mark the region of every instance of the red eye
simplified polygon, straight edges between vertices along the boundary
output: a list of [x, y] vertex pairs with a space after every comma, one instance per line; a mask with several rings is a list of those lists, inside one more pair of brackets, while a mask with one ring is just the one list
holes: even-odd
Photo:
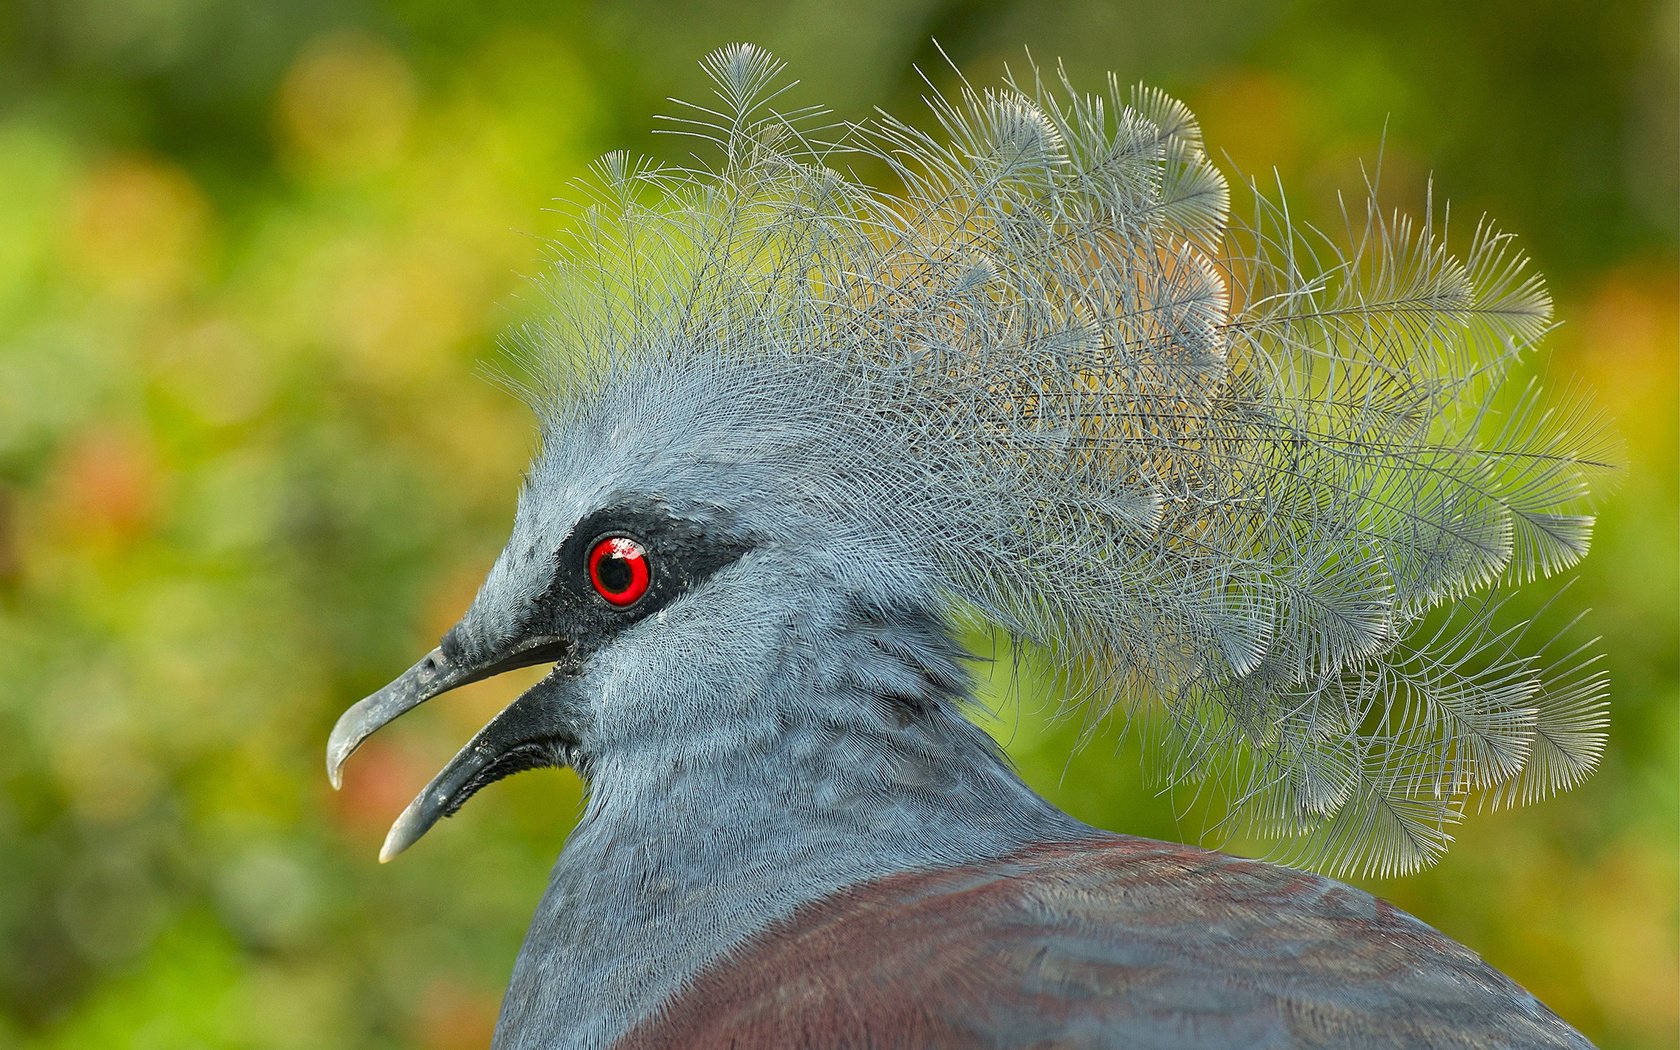
[[609, 603], [621, 607], [632, 605], [646, 594], [650, 583], [650, 566], [645, 548], [637, 541], [628, 537], [612, 536], [597, 540], [590, 549], [587, 558], [587, 569], [590, 582], [598, 594]]

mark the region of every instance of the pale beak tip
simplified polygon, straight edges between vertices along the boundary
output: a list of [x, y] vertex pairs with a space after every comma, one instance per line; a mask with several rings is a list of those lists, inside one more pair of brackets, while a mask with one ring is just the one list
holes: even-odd
[[346, 724], [350, 719], [351, 713], [357, 711], [354, 706], [342, 716], [330, 735], [326, 750], [326, 769], [327, 777], [332, 786], [336, 790], [342, 787], [344, 765], [359, 742], [353, 733], [346, 731]]
[[357, 741], [339, 732], [336, 727], [326, 749], [326, 775], [334, 791], [342, 788], [344, 767], [349, 757], [356, 749]]
[[435, 813], [428, 815], [424, 807], [424, 801], [428, 795], [424, 791], [398, 817], [389, 830], [380, 851], [379, 858], [381, 864], [387, 863], [414, 843], [434, 824], [437, 818]]

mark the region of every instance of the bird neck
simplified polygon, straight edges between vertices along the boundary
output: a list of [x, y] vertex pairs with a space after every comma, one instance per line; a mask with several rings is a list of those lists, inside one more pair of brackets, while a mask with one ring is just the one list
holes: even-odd
[[681, 751], [623, 748], [592, 758], [589, 805], [557, 864], [514, 971], [498, 1030], [497, 1047], [603, 1046], [655, 1009], [705, 966], [759, 930], [845, 887], [892, 874], [1002, 856], [1030, 842], [1098, 834], [1052, 807], [1021, 782], [991, 740], [960, 713], [972, 690], [960, 649], [942, 623], [932, 618], [852, 616], [845, 630], [821, 640], [844, 651], [817, 662], [837, 675], [784, 665], [759, 681], [746, 706], [768, 714], [724, 734], [686, 733]]

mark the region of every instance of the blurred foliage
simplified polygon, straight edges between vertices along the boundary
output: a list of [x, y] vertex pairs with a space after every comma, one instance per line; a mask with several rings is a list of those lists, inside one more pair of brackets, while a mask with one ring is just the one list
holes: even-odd
[[[336, 713], [421, 654], [464, 607], [501, 540], [532, 433], [523, 410], [473, 371], [530, 304], [520, 296], [554, 230], [546, 204], [596, 153], [623, 146], [674, 156], [677, 146], [650, 134], [652, 113], [702, 89], [696, 58], [739, 37], [777, 50], [807, 82], [799, 93], [857, 115], [876, 104], [915, 109], [921, 68], [947, 82], [935, 37], [972, 78], [986, 79], [1029, 48], [1089, 83], [1108, 68], [1185, 96], [1233, 170], [1282, 178], [1306, 213], [1323, 217], [1380, 152], [1385, 199], [1420, 209], [1429, 174], [1462, 214], [1495, 213], [1548, 271], [1564, 322], [1536, 363], [1552, 380], [1592, 386], [1627, 435], [1630, 465], [1570, 600], [1593, 605], [1615, 683], [1614, 731], [1604, 770], [1580, 791], [1527, 810], [1474, 817], [1437, 870], [1371, 887], [1480, 950], [1608, 1048], [1676, 1045], [1676, 835], [1676, 12], [1672, 2], [1596, 4], [1559, 0], [1353, 2], [1021, 0], [704, 0], [691, 4], [411, 0], [13, 0], [0, 7], [0, 653], [0, 1047], [482, 1047], [524, 927], [581, 797], [571, 773], [513, 777], [387, 869], [372, 864], [384, 827], [431, 772], [521, 684], [482, 683], [386, 730], [357, 757], [342, 795], [326, 788], [321, 747]], [[1101, 739], [1067, 759], [1077, 725], [1045, 725], [1031, 702], [998, 724], [1029, 779], [1083, 819], [1167, 838], [1197, 834], [1133, 775], [1136, 755]]]

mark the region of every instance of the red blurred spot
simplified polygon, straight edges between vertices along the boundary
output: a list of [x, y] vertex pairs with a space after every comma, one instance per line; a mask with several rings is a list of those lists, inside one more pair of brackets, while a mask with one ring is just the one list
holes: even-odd
[[369, 850], [377, 849], [390, 825], [427, 782], [432, 774], [417, 757], [398, 746], [373, 738], [363, 745], [345, 765], [343, 789], [336, 793], [335, 815], [348, 834], [355, 839], [367, 841]]
[[132, 542], [153, 525], [160, 505], [161, 473], [147, 435], [128, 431], [102, 428], [85, 434], [62, 455], [54, 484], [53, 519], [63, 535], [98, 541]]

